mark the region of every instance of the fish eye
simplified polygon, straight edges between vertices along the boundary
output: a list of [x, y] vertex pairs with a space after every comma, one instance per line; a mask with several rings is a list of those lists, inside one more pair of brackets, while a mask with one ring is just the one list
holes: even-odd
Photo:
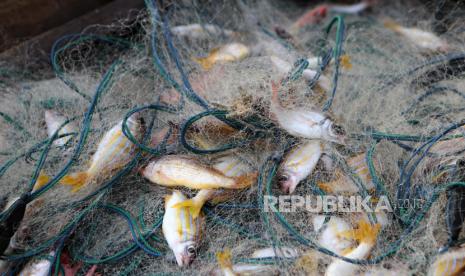
[[195, 256], [196, 252], [195, 248], [194, 246], [190, 246], [187, 248], [187, 252], [189, 256]]
[[289, 178], [289, 176], [285, 174], [281, 175], [280, 175], [278, 179], [279, 182], [284, 182], [288, 180]]
[[346, 133], [343, 127], [342, 126], [333, 124], [332, 127], [333, 132], [337, 135], [345, 135]]

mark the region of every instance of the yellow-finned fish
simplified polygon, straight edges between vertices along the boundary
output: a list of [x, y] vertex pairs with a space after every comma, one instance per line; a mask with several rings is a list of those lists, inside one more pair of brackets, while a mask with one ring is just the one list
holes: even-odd
[[[49, 110], [45, 110], [45, 121], [47, 129], [47, 133], [50, 138], [67, 119], [65, 116], [55, 111]], [[79, 131], [77, 127], [73, 122], [69, 122], [59, 131], [58, 135], [61, 135], [71, 133], [75, 133]], [[71, 135], [56, 140], [55, 139], [53, 143], [58, 146], [63, 146], [68, 143], [68, 142], [72, 137]]]
[[218, 26], [210, 24], [190, 24], [188, 25], [184, 25], [176, 26], [171, 28], [171, 32], [175, 35], [181, 37], [187, 37], [197, 39], [209, 38], [210, 35], [214, 35], [218, 36], [223, 34], [227, 36], [233, 36], [237, 34], [234, 31], [223, 29]]
[[387, 20], [383, 23], [385, 27], [392, 30], [397, 33], [409, 40], [410, 42], [418, 47], [423, 50], [432, 51], [438, 51], [443, 52], [447, 51], [449, 47], [447, 43], [433, 33], [429, 32], [416, 28], [409, 28], [403, 27], [391, 20]]
[[[218, 189], [202, 189], [197, 193], [195, 197], [180, 203], [175, 206], [189, 207], [194, 218], [196, 218], [200, 212], [202, 207], [206, 202], [211, 200], [214, 203], [218, 203], [226, 200], [234, 194], [232, 190]], [[221, 172], [228, 177], [238, 177], [252, 173], [252, 168], [248, 164], [244, 162], [240, 159], [233, 155], [225, 155], [227, 156], [220, 157], [213, 166], [213, 168]], [[252, 181], [248, 183], [253, 184]]]
[[[321, 57], [309, 57], [311, 58], [307, 58], [308, 64], [309, 62], [308, 68], [314, 70], [319, 70], [322, 63], [322, 61]], [[348, 70], [352, 69], [352, 65], [350, 56], [346, 54], [342, 55], [341, 55], [339, 60], [340, 62], [341, 67]], [[335, 63], [333, 58], [329, 63], [330, 65]], [[328, 84], [329, 86], [330, 84], [330, 80], [326, 77]], [[326, 90], [329, 91], [329, 90], [330, 89]]]
[[[86, 171], [72, 174], [65, 176], [61, 181], [62, 184], [69, 185], [73, 187], [72, 191], [75, 192], [79, 190], [90, 182], [98, 177], [106, 176], [115, 170], [124, 167], [127, 163], [131, 161], [135, 153], [136, 147], [123, 133], [122, 128], [122, 121], [120, 121], [104, 135], [99, 144], [97, 149], [92, 158], [90, 166]], [[142, 136], [143, 130], [143, 123], [138, 114], [133, 114], [127, 121], [127, 125], [130, 131], [135, 138], [138, 139]]]
[[[357, 193], [359, 190], [358, 186], [353, 182], [350, 176], [346, 175], [339, 169], [337, 169], [335, 175], [336, 173], [336, 179], [332, 181], [324, 183], [319, 181], [317, 184], [320, 188], [329, 193], [351, 193], [349, 194]], [[374, 185], [372, 181], [366, 161], [365, 157], [367, 156], [363, 153], [350, 158], [347, 160], [347, 164], [362, 181], [365, 185], [366, 189], [370, 190], [374, 189]], [[379, 165], [375, 162], [375, 168]]]
[[280, 166], [279, 171], [279, 176], [280, 186], [283, 193], [292, 194], [299, 183], [311, 174], [316, 166], [322, 154], [322, 145], [320, 140], [311, 140], [305, 142], [302, 144], [295, 147], [289, 152]]
[[181, 207], [175, 208], [174, 205], [187, 199], [180, 191], [175, 190], [172, 195], [165, 196], [165, 212], [164, 214], [162, 228], [164, 236], [169, 246], [174, 253], [177, 263], [181, 268], [189, 265], [192, 263], [196, 256], [198, 245], [202, 235], [203, 229], [203, 217], [201, 216], [194, 219], [189, 209]]
[[328, 222], [325, 225], [324, 222], [327, 217], [322, 215], [318, 215], [313, 218], [313, 228], [315, 232], [320, 232], [318, 240], [319, 244], [323, 247], [336, 253], [340, 255], [342, 254], [354, 244], [352, 240], [339, 235], [339, 233], [343, 233], [353, 229], [349, 223], [343, 219], [339, 217], [333, 216], [330, 217]]
[[270, 247], [268, 248], [264, 248], [256, 250], [253, 252], [251, 258], [270, 258], [274, 257], [285, 258], [295, 258], [300, 257], [301, 253], [297, 248], [287, 247]]
[[252, 264], [237, 264], [233, 265], [231, 258], [231, 251], [227, 248], [222, 251], [216, 252], [216, 258], [219, 265], [219, 269], [212, 271], [209, 275], [220, 276], [238, 276], [236, 275], [244, 276], [248, 276], [265, 275], [269, 276], [274, 275], [279, 275], [279, 273], [275, 267], [270, 265]]
[[[377, 238], [380, 228], [379, 224], [372, 225], [368, 222], [364, 220], [360, 220], [358, 224], [358, 228], [354, 230], [349, 230], [345, 232], [341, 232], [337, 235], [355, 240], [358, 244], [355, 248], [342, 255], [345, 257], [352, 259], [364, 259], [368, 258], [370, 254], [376, 243]], [[341, 259], [337, 258], [329, 265], [326, 271], [325, 275], [328, 276], [351, 275], [357, 275], [360, 268], [360, 266], [345, 261]]]
[[152, 182], [163, 186], [172, 187], [176, 187], [183, 186], [192, 189], [214, 189], [218, 188], [235, 189], [241, 189], [249, 186], [256, 181], [257, 172], [252, 173], [235, 177], [230, 177], [218, 170], [201, 163], [200, 161], [192, 157], [184, 155], [168, 155], [160, 158], [149, 163], [143, 171], [143, 176]]
[[[271, 56], [270, 58], [273, 64], [280, 74], [287, 75], [292, 69], [292, 65], [286, 61], [279, 58], [275, 56]], [[326, 92], [329, 92], [331, 88], [331, 81], [326, 76], [322, 75], [321, 74], [316, 84]], [[311, 80], [317, 75], [317, 71], [316, 71], [312, 69], [307, 69], [303, 70], [302, 75], [306, 80]]]
[[194, 58], [194, 60], [202, 66], [206, 70], [210, 69], [214, 64], [219, 63], [239, 61], [247, 57], [250, 53], [249, 48], [245, 45], [241, 43], [230, 43], [214, 49], [209, 53], [207, 57], [201, 58]]
[[286, 109], [280, 105], [278, 90], [279, 86], [272, 82], [272, 89], [271, 110], [275, 115], [280, 126], [290, 134], [294, 136], [310, 139], [320, 139], [338, 143], [344, 144], [345, 131], [341, 127], [334, 124], [328, 117], [321, 113], [302, 108]]
[[451, 250], [439, 256], [432, 265], [429, 270], [428, 275], [433, 276], [457, 276], [465, 274], [465, 249], [463, 247], [455, 250]]

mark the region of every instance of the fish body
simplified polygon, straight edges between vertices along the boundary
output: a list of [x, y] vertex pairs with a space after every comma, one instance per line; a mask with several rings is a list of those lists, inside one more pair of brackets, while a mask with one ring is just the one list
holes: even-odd
[[246, 45], [239, 43], [230, 43], [215, 49], [211, 51], [207, 57], [203, 58], [194, 58], [194, 60], [200, 64], [205, 70], [209, 70], [213, 65], [217, 63], [221, 63], [239, 61], [245, 58], [250, 54], [250, 50]]
[[329, 11], [334, 13], [351, 14], [357, 14], [365, 10], [370, 7], [373, 3], [375, 1], [371, 0], [365, 0], [367, 1], [362, 1], [358, 3], [350, 5], [334, 5], [336, 4], [329, 5]]
[[[48, 137], [51, 138], [54, 133], [58, 130], [60, 126], [68, 120], [65, 116], [55, 111], [49, 110], [45, 110], [45, 122], [46, 124]], [[58, 132], [58, 136], [65, 134], [78, 132], [78, 128], [76, 126], [73, 122], [69, 122]], [[53, 144], [59, 146], [63, 146], [67, 144], [72, 137], [71, 135], [55, 140], [54, 140]]]
[[[213, 201], [215, 204], [223, 201], [227, 199], [234, 194], [232, 190], [222, 189], [202, 189], [197, 193], [195, 197], [182, 202], [175, 206], [181, 206], [189, 208], [195, 219], [198, 216], [204, 204], [208, 201]], [[237, 178], [251, 173], [253, 171], [249, 165], [233, 155], [226, 155], [216, 160], [216, 162], [213, 166], [213, 168], [223, 173], [225, 176], [230, 177]], [[253, 181], [248, 183], [253, 184]]]
[[254, 258], [270, 258], [274, 257], [287, 258], [296, 258], [300, 256], [301, 254], [299, 250], [295, 248], [289, 247], [277, 247], [275, 248], [271, 247], [269, 248], [265, 248], [257, 250], [254, 251], [251, 257]]
[[220, 171], [202, 164], [201, 162], [194, 158], [182, 155], [169, 155], [161, 157], [157, 160], [150, 162], [147, 167], [143, 170], [143, 175], [152, 182], [163, 186], [174, 187], [182, 186], [193, 189], [214, 189], [218, 188], [235, 189], [239, 189], [250, 186], [255, 180], [258, 173], [254, 173], [243, 175], [236, 177], [228, 177]]
[[227, 36], [232, 36], [236, 33], [230, 30], [223, 29], [218, 26], [210, 24], [190, 24], [188, 25], [184, 25], [176, 26], [171, 28], [171, 32], [175, 35], [181, 37], [187, 37], [195, 39], [200, 39], [209, 38], [210, 35], [215, 35], [215, 36], [223, 34]]
[[272, 91], [271, 110], [275, 115], [280, 126], [293, 136], [311, 139], [320, 139], [338, 143], [344, 144], [344, 132], [341, 127], [336, 125], [327, 117], [322, 113], [301, 108], [289, 109], [283, 108], [279, 102], [278, 87], [276, 84], [272, 83]]
[[[372, 250], [376, 243], [376, 241], [380, 227], [380, 224], [371, 225], [367, 221], [361, 220], [358, 225], [358, 228], [354, 230], [350, 230], [344, 233], [339, 233], [340, 236], [344, 236], [348, 238], [351, 238], [358, 242], [358, 246], [349, 251], [342, 256], [352, 259], [364, 259], [368, 258]], [[326, 276], [353, 275], [357, 275], [360, 266], [342, 260], [337, 258], [329, 265], [325, 273]]]
[[316, 166], [322, 154], [322, 145], [320, 140], [311, 140], [305, 142], [302, 144], [297, 146], [290, 151], [280, 165], [279, 174], [281, 190], [285, 193], [292, 194], [299, 183], [311, 174]]
[[[33, 260], [27, 263], [26, 265], [19, 274], [21, 276], [48, 276], [52, 267], [52, 263], [50, 260], [46, 259], [42, 259], [40, 260]], [[48, 255], [53, 258], [55, 254], [55, 252], [53, 251]]]
[[[346, 175], [339, 169], [336, 172], [336, 179], [332, 181], [325, 183], [317, 183], [320, 188], [327, 192], [334, 193], [348, 193], [350, 194], [357, 193], [359, 190], [358, 186], [353, 182], [350, 176]], [[347, 164], [360, 179], [364, 183], [367, 190], [374, 189], [374, 185], [372, 181], [368, 166], [365, 157], [366, 155], [363, 153], [350, 158], [347, 160]], [[376, 168], [376, 162], [375, 165]]]
[[180, 191], [173, 191], [173, 195], [166, 196], [165, 201], [165, 215], [164, 213], [162, 228], [164, 236], [169, 246], [174, 253], [177, 262], [180, 267], [184, 267], [190, 265], [195, 258], [199, 242], [202, 234], [203, 222], [203, 217], [201, 216], [194, 219], [188, 208], [180, 207], [173, 207], [174, 205], [187, 199]]
[[321, 231], [319, 238], [319, 244], [323, 247], [336, 253], [340, 255], [344, 253], [345, 251], [351, 247], [353, 243], [352, 240], [345, 238], [339, 234], [352, 230], [351, 225], [341, 218], [333, 216], [330, 218], [326, 225], [324, 226], [325, 216], [319, 215], [315, 217], [314, 216], [313, 221], [314, 231]]
[[291, 33], [295, 33], [296, 32], [301, 28], [307, 25], [309, 25], [316, 24], [320, 22], [327, 16], [329, 5], [326, 5], [322, 4], [324, 5], [319, 5], [304, 14], [298, 18], [296, 22], [291, 26]]
[[[290, 63], [275, 56], [271, 56], [270, 58], [273, 64], [278, 71], [282, 74], [287, 75], [292, 69], [292, 67]], [[317, 82], [318, 86], [327, 92], [330, 91], [331, 87], [331, 82], [326, 76], [322, 75], [321, 74]], [[316, 71], [312, 69], [304, 69], [302, 75], [306, 80], [313, 80], [313, 78], [317, 75], [317, 71]]]
[[[137, 147], [122, 133], [122, 120], [106, 133], [101, 140], [96, 151], [93, 156], [89, 168], [84, 172], [80, 172], [65, 176], [61, 181], [62, 184], [73, 186], [73, 192], [77, 191], [90, 182], [100, 176], [105, 176], [118, 169], [123, 167], [131, 161], [134, 156]], [[142, 134], [142, 123], [136, 113], [126, 121], [129, 130], [136, 139], [140, 138]]]
[[439, 256], [432, 265], [429, 270], [428, 275], [431, 276], [457, 276], [462, 275], [465, 271], [465, 248], [460, 248], [455, 250], [451, 249], [447, 252]]
[[280, 275], [278, 274], [275, 267], [269, 265], [253, 264], [239, 264], [233, 265], [231, 258], [231, 253], [229, 249], [224, 250], [216, 253], [216, 258], [219, 265], [219, 269], [212, 271], [211, 275], [224, 276], [235, 276], [242, 275], [240, 276], [257, 275]]
[[413, 44], [421, 49], [429, 51], [438, 51], [443, 52], [448, 50], [448, 46], [446, 42], [434, 34], [417, 28], [411, 28], [403, 27], [392, 21], [388, 20], [384, 23], [386, 28], [390, 29], [399, 34], [407, 39]]

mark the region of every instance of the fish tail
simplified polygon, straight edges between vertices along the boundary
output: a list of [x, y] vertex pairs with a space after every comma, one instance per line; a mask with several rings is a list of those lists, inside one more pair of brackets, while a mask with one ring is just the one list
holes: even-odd
[[87, 182], [90, 175], [86, 172], [79, 172], [73, 174], [64, 176], [61, 180], [60, 183], [64, 185], [67, 185], [72, 186], [72, 192], [76, 192], [80, 190]]
[[45, 184], [49, 182], [50, 178], [50, 177], [41, 171], [33, 187], [33, 191], [35, 191], [39, 189], [45, 185]]
[[342, 67], [343, 68], [349, 70], [353, 67], [352, 66], [351, 60], [349, 55], [345, 54], [341, 56], [340, 57], [340, 63]]
[[388, 19], [384, 20], [383, 24], [385, 28], [395, 31], [399, 31], [398, 30], [400, 26], [396, 22], [391, 19]]
[[199, 58], [193, 57], [192, 59], [200, 65], [204, 70], [208, 70], [211, 69], [214, 63], [211, 58], [210, 56], [203, 58]]
[[252, 172], [254, 173], [250, 173], [246, 174], [236, 177], [235, 186], [231, 188], [236, 189], [241, 189], [249, 187], [254, 183], [256, 182], [258, 176], [258, 172]]
[[232, 267], [231, 254], [231, 253], [230, 249], [227, 248], [223, 250], [225, 251], [216, 252], [216, 258], [219, 265], [222, 269], [227, 269]]
[[189, 213], [191, 214], [193, 219], [197, 218], [198, 217], [203, 206], [203, 203], [192, 199], [189, 199], [175, 204], [171, 207], [176, 208], [187, 208], [189, 209]]
[[360, 243], [368, 243], [373, 244], [376, 240], [381, 226], [379, 223], [372, 225], [368, 222], [363, 219], [358, 222], [358, 228], [354, 230], [349, 230], [338, 233], [338, 236], [347, 238], [355, 240]]

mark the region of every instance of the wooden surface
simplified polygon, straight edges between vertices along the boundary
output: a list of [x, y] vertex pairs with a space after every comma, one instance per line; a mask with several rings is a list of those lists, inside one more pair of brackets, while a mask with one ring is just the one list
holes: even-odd
[[[131, 16], [135, 17], [137, 11], [143, 8], [144, 4], [143, 0], [113, 0], [107, 4], [94, 9], [87, 13], [71, 20], [54, 28], [50, 29], [0, 53], [0, 59], [10, 59], [16, 57], [21, 57], [26, 59], [29, 57], [37, 59], [38, 58], [48, 61], [50, 50], [57, 39], [67, 34], [73, 34], [82, 32], [86, 28], [91, 25], [100, 24], [105, 25], [110, 24], [118, 20], [124, 19], [131, 20]], [[84, 2], [87, 0], [78, 0]], [[45, 1], [43, 0], [34, 0], [37, 1]]]
[[112, 1], [113, 0], [0, 0], [0, 52], [24, 40], [44, 32], [52, 28], [56, 27], [88, 12]]

